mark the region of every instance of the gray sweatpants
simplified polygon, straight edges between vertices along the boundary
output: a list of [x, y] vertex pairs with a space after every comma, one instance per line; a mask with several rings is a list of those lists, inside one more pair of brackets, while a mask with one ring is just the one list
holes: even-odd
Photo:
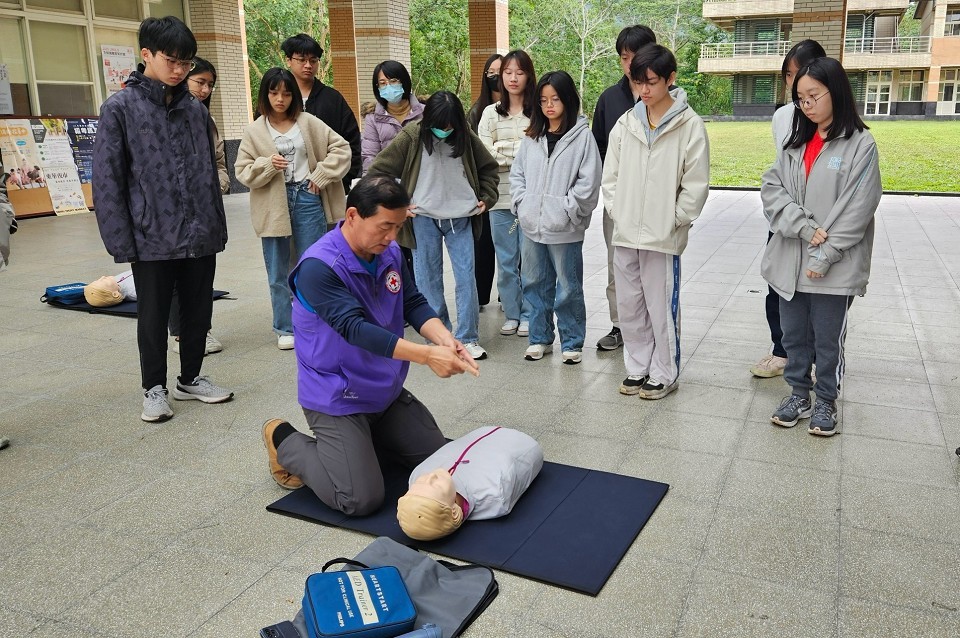
[[[819, 399], [832, 402], [838, 398], [844, 372], [844, 344], [847, 327], [848, 310], [853, 301], [853, 296], [847, 296], [796, 292], [791, 300], [780, 299], [780, 319], [783, 336], [782, 342], [787, 354], [787, 362], [783, 377], [794, 393], [808, 398], [811, 388]], [[815, 361], [817, 366], [815, 387], [812, 383], [810, 374], [811, 366]]]
[[288, 436], [278, 447], [278, 461], [285, 470], [298, 477], [328, 506], [349, 515], [367, 515], [378, 509], [384, 501], [384, 484], [378, 455], [382, 454], [412, 469], [445, 444], [446, 440], [428, 409], [411, 393], [404, 388], [396, 401], [384, 411], [379, 413], [332, 416], [304, 408], [303, 410], [314, 437], [299, 433]]
[[615, 246], [614, 267], [621, 334], [624, 341], [624, 360], [628, 375], [649, 376], [655, 381], [669, 385], [678, 379], [680, 360], [680, 311], [679, 300], [680, 278], [680, 257], [659, 252]]
[[602, 226], [604, 238], [607, 249], [607, 285], [605, 290], [611, 322], [614, 327], [619, 327], [619, 314], [617, 304], [616, 288], [614, 268], [614, 247], [612, 243], [613, 230], [614, 224], [612, 219], [604, 208], [602, 216]]

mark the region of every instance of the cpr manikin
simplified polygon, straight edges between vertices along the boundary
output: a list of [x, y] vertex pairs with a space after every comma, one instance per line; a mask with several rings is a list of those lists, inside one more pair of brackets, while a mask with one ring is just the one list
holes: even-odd
[[397, 515], [401, 529], [411, 538], [424, 541], [442, 538], [457, 530], [465, 519], [478, 520], [496, 518], [508, 514], [542, 469], [544, 451], [536, 441], [524, 433], [508, 428], [487, 426], [479, 428], [456, 440], [449, 442], [415, 468], [410, 475], [408, 492], [398, 500]]
[[116, 305], [124, 301], [137, 301], [137, 296], [132, 271], [128, 270], [115, 276], [103, 276], [84, 287], [84, 298], [92, 307], [107, 307]]

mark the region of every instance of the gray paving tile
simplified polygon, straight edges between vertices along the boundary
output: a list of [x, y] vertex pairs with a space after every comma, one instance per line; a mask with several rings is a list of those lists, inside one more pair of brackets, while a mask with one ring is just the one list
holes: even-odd
[[726, 477], [719, 505], [766, 512], [776, 512], [788, 516], [827, 523], [836, 522], [840, 503], [839, 478], [836, 472], [784, 466], [735, 458]]
[[933, 396], [937, 411], [941, 413], [960, 414], [960, 395], [953, 386], [931, 385], [930, 389]]
[[642, 444], [637, 444], [628, 451], [627, 456], [619, 468], [619, 473], [670, 484], [670, 495], [675, 494], [700, 503], [715, 503], [719, 496], [725, 474], [730, 462], [730, 458], [690, 451], [684, 451]]
[[[652, 414], [657, 413], [659, 405], [619, 394], [616, 385], [608, 389], [609, 399], [603, 401], [576, 399], [566, 406], [555, 424], [547, 426], [548, 430], [562, 434], [581, 435], [614, 440], [629, 443], [637, 440]], [[588, 395], [595, 396], [596, 392]], [[614, 382], [619, 385], [619, 380]]]
[[3, 631], [9, 635], [14, 635], [31, 632], [42, 624], [47, 620], [42, 616], [32, 614], [0, 604], [0, 631]]
[[900, 638], [954, 638], [960, 634], [960, 618], [954, 611], [933, 609], [921, 610], [898, 607], [844, 596], [840, 598], [839, 613], [840, 638], [873, 638], [879, 636], [896, 636]]
[[815, 589], [802, 589], [778, 583], [743, 577], [706, 568], [699, 568], [695, 574], [695, 580], [677, 636], [681, 638], [746, 637], [796, 637], [823, 638], [836, 635], [836, 602], [834, 596]]
[[949, 458], [946, 448], [872, 438], [848, 434], [844, 436], [842, 448], [842, 466], [845, 474], [899, 481], [944, 488], [955, 486], [954, 459]]
[[760, 512], [720, 506], [709, 534], [702, 566], [734, 572], [747, 577], [767, 579], [793, 587], [810, 588], [829, 594], [835, 592], [837, 585], [839, 552], [838, 525], [785, 516], [775, 511]]
[[960, 366], [955, 362], [951, 363], [947, 363], [935, 361], [925, 361], [924, 366], [927, 377], [931, 385], [938, 385], [955, 387], [960, 387]]
[[54, 621], [43, 624], [29, 634], [38, 638], [98, 638], [104, 635], [91, 629], [76, 626], [69, 623]]
[[[545, 459], [554, 462], [579, 466], [587, 468], [611, 472], [617, 472], [627, 452], [626, 446], [617, 440], [580, 435], [563, 434], [552, 432], [543, 432], [536, 437], [543, 449]], [[645, 476], [641, 478], [650, 478]]]
[[844, 400], [841, 404], [843, 412], [843, 429], [848, 434], [930, 445], [942, 445], [944, 441], [940, 420], [937, 413], [903, 408], [871, 405]]
[[957, 348], [955, 344], [944, 343], [937, 341], [918, 341], [919, 350], [924, 361], [935, 361], [955, 364], [957, 360]]
[[948, 543], [958, 544], [957, 532], [960, 528], [960, 495], [956, 488], [935, 488], [891, 481], [846, 475], [841, 482], [841, 493], [842, 521], [846, 525]]
[[765, 422], [748, 421], [745, 425], [736, 453], [736, 457], [773, 463], [778, 465], [837, 471], [840, 467], [840, 447], [839, 440], [834, 441], [810, 436], [801, 425], [790, 430], [771, 424], [767, 418]]
[[956, 568], [960, 561], [960, 546], [844, 526], [841, 530], [841, 591], [843, 595], [889, 604], [907, 606], [923, 610], [960, 610], [960, 591], [957, 587]]
[[872, 378], [865, 378], [848, 375], [843, 378], [842, 395], [843, 399], [866, 404], [930, 411], [936, 410], [930, 386], [925, 383], [910, 383], [900, 380], [887, 380]]
[[693, 565], [699, 562], [714, 514], [713, 504], [686, 498], [671, 488], [641, 532], [632, 546], [631, 551], [643, 556], [649, 555]]
[[683, 450], [696, 451], [726, 456], [732, 455], [743, 425], [742, 419], [730, 419], [722, 417], [708, 417], [678, 412], [665, 408], [648, 418], [648, 426], [640, 436], [639, 441], [646, 445]]

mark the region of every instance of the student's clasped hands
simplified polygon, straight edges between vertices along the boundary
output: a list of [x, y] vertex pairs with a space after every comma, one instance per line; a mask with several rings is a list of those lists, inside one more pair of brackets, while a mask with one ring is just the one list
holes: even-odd
[[[828, 236], [826, 232], [823, 228], [817, 228], [809, 244], [813, 246], [818, 246], [827, 240]], [[823, 274], [812, 271], [808, 269], [805, 274], [809, 278], [822, 278]]]

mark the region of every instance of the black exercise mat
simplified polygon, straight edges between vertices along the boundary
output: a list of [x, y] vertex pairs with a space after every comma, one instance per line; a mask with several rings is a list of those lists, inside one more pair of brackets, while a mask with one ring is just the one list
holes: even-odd
[[[92, 306], [85, 301], [74, 304], [64, 304], [54, 300], [50, 300], [44, 303], [50, 306], [63, 309], [84, 311], [95, 314], [103, 314], [120, 316], [137, 317], [137, 301], [124, 301], [116, 305], [108, 307], [96, 307]], [[216, 300], [229, 295], [228, 291], [213, 290], [213, 299]]]
[[509, 515], [498, 519], [466, 522], [457, 532], [446, 538], [429, 542], [414, 541], [402, 533], [396, 518], [396, 501], [406, 492], [409, 471], [393, 465], [384, 468], [386, 503], [377, 513], [363, 517], [349, 517], [324, 505], [308, 487], [302, 487], [266, 507], [268, 511], [390, 538], [412, 547], [501, 570], [595, 596], [601, 589], [669, 489], [668, 484], [560, 464], [545, 462], [539, 475]]

